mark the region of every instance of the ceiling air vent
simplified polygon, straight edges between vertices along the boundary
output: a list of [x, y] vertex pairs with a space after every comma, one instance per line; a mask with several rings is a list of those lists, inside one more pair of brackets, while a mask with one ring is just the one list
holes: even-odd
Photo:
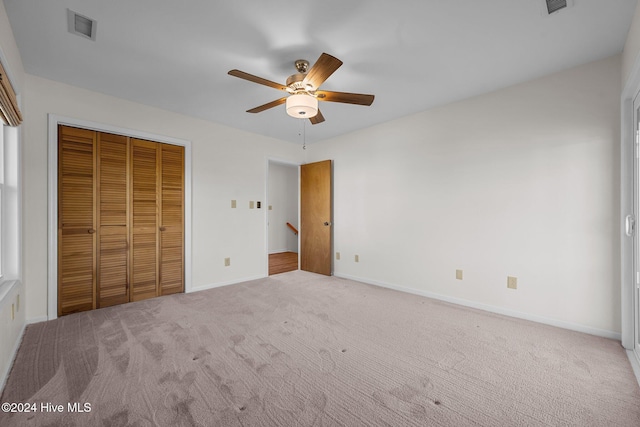
[[78, 35], [95, 41], [97, 25], [97, 21], [96, 21], [85, 16], [79, 14], [67, 8], [68, 25], [68, 29], [70, 33]]
[[546, 5], [548, 13], [549, 14], [551, 14], [557, 11], [567, 7], [567, 0], [546, 0]]

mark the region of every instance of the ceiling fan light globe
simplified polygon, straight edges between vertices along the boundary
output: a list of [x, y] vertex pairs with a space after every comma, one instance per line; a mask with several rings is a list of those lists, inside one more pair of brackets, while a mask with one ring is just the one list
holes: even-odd
[[311, 118], [317, 115], [318, 109], [318, 102], [316, 98], [306, 94], [295, 94], [288, 97], [286, 101], [286, 110], [288, 115], [297, 118]]

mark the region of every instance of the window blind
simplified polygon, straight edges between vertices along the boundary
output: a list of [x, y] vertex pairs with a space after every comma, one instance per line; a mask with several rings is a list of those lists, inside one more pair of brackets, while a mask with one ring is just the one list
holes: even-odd
[[4, 68], [0, 62], [0, 117], [8, 126], [19, 126], [22, 122], [22, 115], [19, 109], [15, 93]]

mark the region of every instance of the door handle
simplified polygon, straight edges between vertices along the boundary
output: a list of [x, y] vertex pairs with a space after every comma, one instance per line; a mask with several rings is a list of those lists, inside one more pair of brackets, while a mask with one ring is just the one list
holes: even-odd
[[331, 226], [331, 222], [324, 222], [324, 224], [322, 225], [327, 226]]
[[160, 231], [165, 231], [166, 229], [166, 227], [162, 226], [160, 227], [159, 228]]
[[634, 215], [627, 215], [625, 219], [625, 234], [630, 237], [634, 235], [635, 229], [635, 220], [633, 216]]
[[95, 229], [91, 228], [92, 229], [88, 229], [88, 233], [90, 234], [94, 234], [96, 231]]

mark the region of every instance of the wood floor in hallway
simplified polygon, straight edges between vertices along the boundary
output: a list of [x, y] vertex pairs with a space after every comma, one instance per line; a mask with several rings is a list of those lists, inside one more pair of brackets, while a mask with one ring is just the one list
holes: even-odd
[[292, 252], [282, 252], [282, 253], [269, 254], [269, 275], [271, 275], [297, 270], [298, 268], [298, 253]]

